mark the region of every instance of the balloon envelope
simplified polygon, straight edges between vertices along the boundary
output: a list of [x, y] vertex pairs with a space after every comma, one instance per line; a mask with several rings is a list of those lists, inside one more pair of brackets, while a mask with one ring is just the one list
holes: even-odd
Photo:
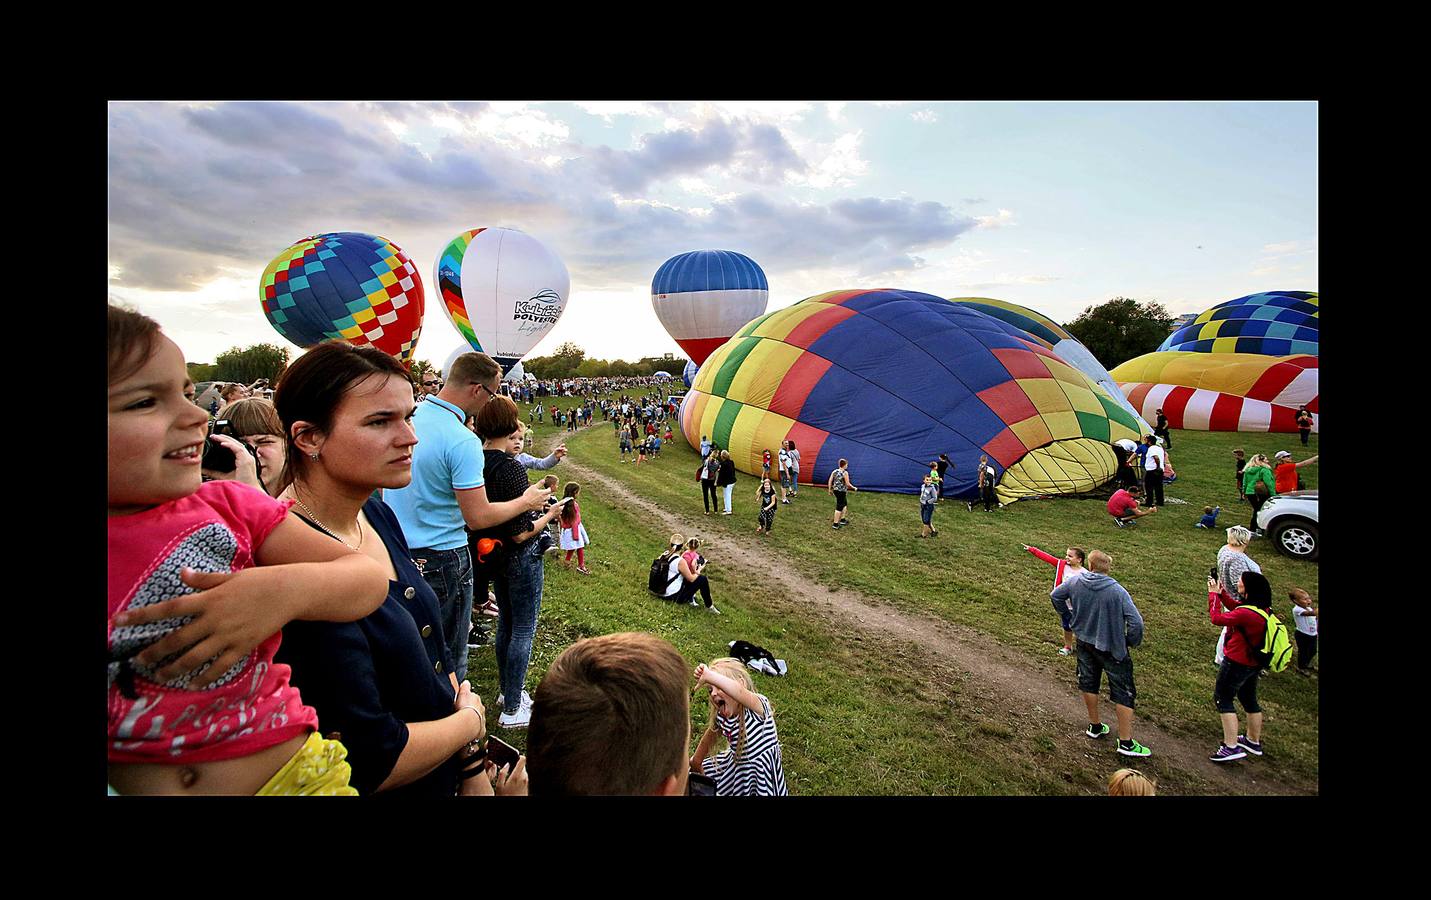
[[269, 263], [260, 280], [260, 299], [265, 316], [280, 336], [305, 349], [329, 340], [342, 340], [357, 345], [372, 345], [406, 362], [412, 359], [424, 317], [424, 291], [415, 266], [399, 247], [381, 236], [353, 232], [312, 235], [291, 245]]
[[1270, 291], [1246, 296], [1220, 304], [1202, 312], [1188, 324], [1176, 330], [1158, 347], [1158, 351], [1184, 351], [1210, 353], [1248, 353], [1274, 356], [1319, 355], [1319, 294], [1315, 292], [1293, 291]]
[[698, 365], [692, 360], [687, 362], [683, 370], [682, 379], [687, 388], [691, 387], [699, 369]]
[[652, 281], [652, 303], [658, 318], [671, 336], [698, 366], [719, 346], [750, 320], [764, 313], [768, 302], [768, 283], [764, 272], [754, 261], [740, 253], [723, 250], [700, 250], [677, 255], [661, 265]]
[[1117, 470], [1111, 441], [1139, 437], [1136, 418], [1093, 382], [1021, 330], [971, 308], [927, 294], [894, 290], [856, 290], [817, 295], [748, 323], [702, 365], [680, 408], [682, 431], [694, 448], [704, 434], [732, 455], [738, 468], [755, 475], [766, 448], [776, 453], [782, 441], [793, 440], [801, 454], [800, 482], [824, 484], [841, 457], [848, 459], [853, 482], [863, 489], [916, 494], [932, 460], [946, 452], [954, 464], [942, 489], [946, 496], [976, 497], [978, 458], [986, 453], [998, 476], [997, 493], [1002, 503], [1036, 495], [1078, 493], [1108, 482]]
[[447, 316], [472, 349], [490, 355], [507, 372], [549, 332], [563, 313], [570, 291], [570, 276], [562, 260], [542, 242], [524, 232], [507, 228], [479, 228], [463, 232], [444, 246], [435, 263], [435, 278]]

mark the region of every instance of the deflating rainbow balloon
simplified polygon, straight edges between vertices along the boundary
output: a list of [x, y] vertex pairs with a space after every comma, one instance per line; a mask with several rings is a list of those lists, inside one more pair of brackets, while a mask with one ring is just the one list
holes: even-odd
[[863, 489], [916, 494], [932, 460], [946, 452], [955, 465], [945, 479], [944, 494], [973, 498], [978, 492], [975, 476], [978, 457], [986, 453], [999, 475], [997, 493], [1002, 503], [1037, 495], [1078, 493], [1108, 482], [1117, 470], [1111, 441], [1139, 436], [1137, 419], [1094, 382], [1019, 329], [969, 307], [926, 294], [896, 290], [859, 290], [822, 294], [751, 321], [704, 362], [681, 406], [682, 431], [694, 448], [703, 434], [730, 451], [740, 470], [759, 473], [764, 449], [776, 453], [782, 440], [792, 440], [801, 452], [801, 482], [823, 484], [841, 457], [848, 459], [853, 481]]
[[768, 302], [768, 283], [764, 272], [754, 261], [740, 253], [723, 250], [700, 250], [681, 254], [666, 261], [658, 270], [652, 281], [652, 303], [658, 318], [671, 336], [698, 367], [713, 351], [750, 320], [764, 313]]
[[422, 327], [424, 312], [424, 290], [415, 266], [401, 248], [384, 237], [346, 231], [306, 237], [290, 246], [268, 264], [261, 279], [260, 298], [265, 316], [280, 336], [305, 349], [330, 340], [342, 340], [357, 345], [370, 344], [408, 363], [411, 359]]

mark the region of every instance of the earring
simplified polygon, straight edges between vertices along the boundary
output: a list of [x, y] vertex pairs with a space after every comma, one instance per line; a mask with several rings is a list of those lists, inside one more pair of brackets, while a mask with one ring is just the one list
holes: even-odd
[[314, 452], [310, 454], [310, 459], [315, 461], [319, 459], [319, 452]]

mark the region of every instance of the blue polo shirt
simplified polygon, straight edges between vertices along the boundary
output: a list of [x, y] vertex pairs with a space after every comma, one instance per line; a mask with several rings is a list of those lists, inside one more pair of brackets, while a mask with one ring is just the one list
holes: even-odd
[[465, 525], [454, 491], [484, 486], [484, 458], [481, 443], [475, 434], [464, 426], [465, 415], [461, 409], [434, 396], [414, 409], [413, 426], [419, 441], [413, 449], [412, 482], [404, 488], [384, 490], [384, 499], [398, 519], [409, 547], [442, 550], [456, 549], [467, 545]]

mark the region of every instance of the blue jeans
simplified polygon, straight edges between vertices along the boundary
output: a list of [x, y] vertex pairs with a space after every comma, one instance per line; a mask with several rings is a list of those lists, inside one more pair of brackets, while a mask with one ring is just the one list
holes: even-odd
[[504, 713], [516, 713], [519, 708], [540, 609], [544, 578], [543, 556], [538, 539], [534, 538], [515, 546], [502, 567], [494, 574], [493, 583], [499, 606], [499, 614], [494, 646], [499, 672], [499, 688], [504, 697]]
[[412, 548], [411, 555], [438, 599], [441, 625], [450, 660], [459, 683], [466, 679], [468, 633], [470, 628], [473, 603], [473, 574], [471, 558], [468, 547], [464, 546], [451, 550], [436, 550], [428, 548]]

